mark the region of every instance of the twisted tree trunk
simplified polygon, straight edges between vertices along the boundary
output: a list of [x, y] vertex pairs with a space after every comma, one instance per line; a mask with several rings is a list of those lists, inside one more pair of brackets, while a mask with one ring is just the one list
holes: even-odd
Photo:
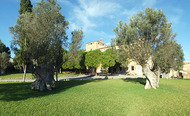
[[157, 85], [157, 77], [154, 72], [152, 72], [149, 65], [145, 65], [144, 67], [143, 65], [143, 73], [144, 73], [146, 78], [146, 82], [145, 89], [149, 89], [153, 88], [156, 89]]
[[156, 87], [159, 87], [159, 84], [161, 72], [161, 68], [159, 66], [158, 69], [154, 72], [157, 78], [156, 79], [156, 83], [157, 81], [156, 85], [157, 84]]
[[51, 89], [55, 88], [55, 83], [54, 76], [53, 65], [49, 64], [50, 65], [44, 64], [40, 64], [42, 65], [37, 66], [35, 71], [34, 74], [36, 76], [36, 80], [32, 83], [31, 88], [35, 90], [39, 90], [42, 91], [47, 89], [48, 90], [53, 90]]

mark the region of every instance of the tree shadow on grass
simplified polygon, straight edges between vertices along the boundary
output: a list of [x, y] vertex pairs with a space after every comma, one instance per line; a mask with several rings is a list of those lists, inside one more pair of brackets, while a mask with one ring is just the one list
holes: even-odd
[[140, 83], [139, 84], [145, 85], [146, 83], [146, 79], [144, 78], [127, 78], [122, 80], [126, 82], [131, 82], [136, 84]]
[[47, 91], [41, 91], [31, 90], [31, 82], [25, 83], [1, 83], [0, 86], [0, 100], [5, 101], [17, 101], [24, 100], [30, 98], [41, 97], [50, 95], [65, 91], [66, 90], [73, 87], [81, 85], [92, 82], [99, 82], [103, 80], [96, 80], [90, 79], [92, 80], [79, 80], [63, 81], [56, 82], [56, 88], [51, 91], [45, 90]]

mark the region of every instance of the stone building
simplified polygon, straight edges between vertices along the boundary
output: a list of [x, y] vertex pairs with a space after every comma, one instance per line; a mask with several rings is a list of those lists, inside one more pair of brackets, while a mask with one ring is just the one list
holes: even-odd
[[86, 43], [86, 51], [97, 50], [95, 49], [105, 48], [106, 46], [106, 44], [101, 40], [97, 40], [99, 41], [95, 41], [88, 43]]
[[166, 75], [166, 78], [182, 78], [186, 79], [190, 79], [190, 62], [184, 62], [183, 69], [179, 71], [171, 70], [170, 71], [168, 75], [168, 77]]
[[184, 79], [190, 78], [190, 62], [184, 62], [183, 70], [181, 72]]

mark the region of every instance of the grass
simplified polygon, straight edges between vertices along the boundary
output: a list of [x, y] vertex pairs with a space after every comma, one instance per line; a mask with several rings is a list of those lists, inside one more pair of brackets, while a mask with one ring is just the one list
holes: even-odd
[[[22, 79], [23, 77], [23, 73], [12, 73], [8, 74], [0, 75], [0, 79]], [[82, 74], [58, 74], [59, 77], [73, 77], [81, 75]], [[26, 79], [32, 79], [32, 77], [33, 77], [31, 73], [26, 73]]]
[[109, 79], [107, 80], [87, 80], [69, 81], [57, 82], [57, 88], [52, 91], [45, 91], [41, 92], [37, 91], [33, 91], [29, 88], [31, 83], [20, 83], [0, 82], [0, 115], [4, 116], [15, 115], [20, 115], [18, 116], [27, 115], [35, 115], [33, 116], [44, 115], [48, 116], [57, 115], [93, 115], [100, 116], [98, 115], [108, 116], [106, 115], [121, 116], [130, 115], [134, 116], [139, 115], [160, 115], [179, 115], [190, 116], [190, 80], [176, 79], [161, 79], [160, 83], [160, 87], [156, 90], [153, 89], [149, 90], [144, 89], [145, 79], [128, 79], [124, 80], [120, 79]]
[[[0, 75], [0, 79], [22, 79], [23, 77], [23, 73], [9, 73], [11, 74], [6, 74]], [[26, 79], [32, 79], [32, 77], [33, 77], [31, 73], [26, 73]]]

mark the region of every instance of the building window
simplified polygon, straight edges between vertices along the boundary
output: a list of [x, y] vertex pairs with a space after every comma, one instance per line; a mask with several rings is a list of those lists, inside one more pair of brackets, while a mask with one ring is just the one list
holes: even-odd
[[134, 71], [134, 66], [131, 66], [131, 70]]

